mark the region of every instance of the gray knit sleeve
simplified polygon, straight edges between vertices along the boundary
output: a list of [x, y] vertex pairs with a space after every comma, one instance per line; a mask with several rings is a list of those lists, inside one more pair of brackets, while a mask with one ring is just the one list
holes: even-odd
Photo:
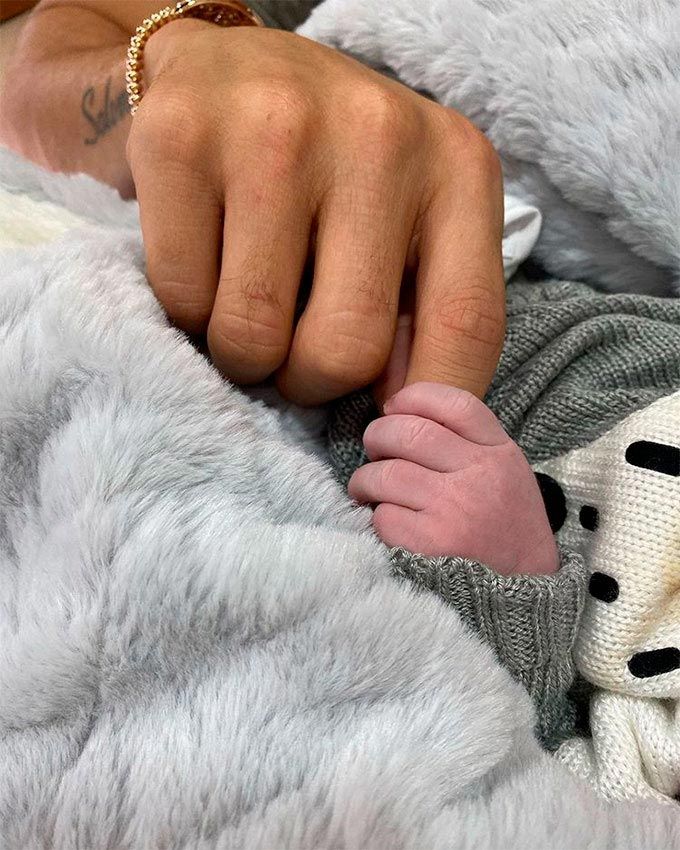
[[419, 587], [436, 593], [458, 612], [465, 624], [493, 648], [499, 660], [528, 691], [534, 702], [537, 714], [536, 734], [548, 749], [553, 749], [574, 733], [577, 708], [569, 693], [575, 674], [572, 651], [585, 596], [586, 572], [582, 557], [561, 549], [561, 568], [552, 576], [501, 576], [484, 565], [458, 557], [427, 558], [396, 547], [391, 553], [394, 573], [413, 582]]

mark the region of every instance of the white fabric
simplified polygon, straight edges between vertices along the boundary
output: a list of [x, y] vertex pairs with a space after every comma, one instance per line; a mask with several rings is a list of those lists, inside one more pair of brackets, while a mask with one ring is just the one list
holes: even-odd
[[537, 207], [523, 201], [514, 195], [506, 194], [505, 199], [504, 230], [502, 247], [504, 271], [506, 281], [510, 279], [521, 263], [525, 261], [531, 254], [538, 240], [542, 224], [542, 215]]
[[569, 766], [577, 775], [593, 784], [597, 791], [609, 800], [630, 800], [638, 798], [652, 798], [675, 807], [674, 799], [680, 787], [680, 722], [677, 699], [665, 703], [659, 699], [643, 698], [601, 690], [591, 699], [590, 716], [592, 739], [576, 738], [564, 743], [557, 754], [558, 759]]
[[[628, 447], [641, 441], [680, 448], [680, 393], [675, 393], [639, 410], [590, 445], [537, 465], [537, 469], [552, 476], [562, 487], [567, 499], [567, 521], [558, 536], [562, 542], [585, 553], [590, 572], [612, 577], [618, 586], [618, 597], [609, 603], [589, 595], [576, 647], [576, 664], [583, 676], [602, 690], [591, 705], [592, 742], [576, 741], [565, 743], [560, 756], [593, 781], [606, 796], [617, 799], [660, 794], [674, 796], [680, 793], [680, 724], [677, 707], [680, 696], [680, 668], [642, 678], [633, 674], [628, 662], [640, 653], [662, 649], [680, 649], [680, 476], [634, 465], [626, 460]], [[598, 509], [598, 525], [595, 532], [583, 529], [578, 519], [583, 505]]]

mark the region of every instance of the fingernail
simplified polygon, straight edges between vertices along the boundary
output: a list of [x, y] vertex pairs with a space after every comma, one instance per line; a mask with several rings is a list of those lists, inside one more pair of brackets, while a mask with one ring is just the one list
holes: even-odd
[[394, 395], [393, 395], [385, 401], [382, 408], [384, 414], [389, 413], [389, 409], [392, 405], [393, 399], [394, 399]]

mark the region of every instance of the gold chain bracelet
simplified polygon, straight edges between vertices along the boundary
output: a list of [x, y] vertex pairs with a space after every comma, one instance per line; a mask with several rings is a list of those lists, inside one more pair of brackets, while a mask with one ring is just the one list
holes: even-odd
[[212, 0], [182, 0], [173, 6], [168, 6], [153, 14], [142, 22], [131, 39], [127, 53], [126, 68], [126, 88], [131, 115], [136, 112], [144, 92], [142, 78], [144, 49], [149, 38], [164, 25], [173, 21], [184, 18], [191, 18], [208, 21], [223, 27], [242, 26], [264, 26], [263, 21], [258, 15], [239, 0], [223, 0], [223, 2], [212, 2]]

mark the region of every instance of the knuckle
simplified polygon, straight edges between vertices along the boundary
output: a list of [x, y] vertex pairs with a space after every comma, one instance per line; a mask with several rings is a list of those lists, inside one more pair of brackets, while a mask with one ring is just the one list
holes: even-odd
[[[276, 289], [268, 282], [269, 274], [263, 270], [261, 274], [253, 274], [245, 275], [241, 280], [239, 289], [248, 314], [256, 312], [263, 316], [271, 316], [273, 325], [278, 325], [282, 315], [282, 305]], [[221, 283], [225, 282], [226, 278], [222, 277]]]
[[429, 116], [430, 120], [429, 125], [431, 140], [435, 142], [437, 146], [443, 149], [444, 154], [448, 157], [457, 153], [460, 148], [465, 145], [466, 140], [476, 128], [459, 113], [433, 102], [430, 107]]
[[307, 137], [312, 111], [309, 99], [295, 82], [287, 79], [272, 80], [268, 79], [265, 83], [259, 81], [240, 86], [237, 95], [238, 100], [237, 107], [239, 118], [247, 129], [247, 134], [249, 139], [271, 151], [292, 150], [301, 145]]
[[380, 471], [379, 482], [380, 489], [386, 489], [393, 485], [397, 485], [400, 479], [401, 474], [403, 471], [403, 462], [398, 459], [383, 461]]
[[195, 95], [188, 91], [179, 90], [154, 97], [152, 88], [144, 98], [138, 112], [133, 119], [127, 143], [128, 160], [147, 162], [172, 161], [180, 164], [195, 163], [202, 160], [205, 144], [205, 121], [196, 101]]
[[316, 339], [313, 355], [314, 368], [319, 377], [334, 387], [348, 387], [357, 388], [367, 385], [377, 378], [382, 371], [389, 356], [389, 344], [356, 332], [336, 330], [330, 333], [320, 333]]
[[496, 176], [501, 174], [501, 164], [499, 156], [495, 148], [486, 135], [473, 126], [469, 141], [467, 147], [467, 151], [470, 158], [477, 163], [479, 168], [491, 176]]
[[464, 141], [460, 154], [468, 169], [471, 174], [478, 175], [477, 179], [483, 182], [483, 184], [492, 188], [498, 194], [502, 193], [503, 177], [501, 161], [496, 149], [488, 138], [472, 124], [469, 124], [469, 131], [465, 134]]
[[479, 347], [497, 350], [502, 344], [505, 328], [505, 316], [503, 300], [493, 297], [496, 286], [481, 280], [478, 284], [469, 285], [465, 290], [456, 292], [455, 296], [442, 301], [438, 305], [437, 322], [444, 335], [454, 335]]
[[379, 145], [393, 146], [399, 143], [407, 129], [408, 123], [403, 99], [381, 82], [370, 82], [360, 86], [349, 96], [348, 113], [353, 115], [361, 131], [361, 136]]
[[244, 315], [233, 311], [229, 312], [222, 311], [218, 316], [213, 315], [208, 326], [207, 342], [210, 353], [218, 364], [229, 364], [234, 371], [245, 374], [253, 373], [254, 377], [264, 377], [279, 367], [287, 355], [287, 342], [282, 325], [270, 317]]
[[480, 172], [490, 181], [502, 181], [502, 169], [500, 157], [490, 139], [469, 120], [462, 115], [449, 109], [435, 105], [433, 115], [434, 136], [449, 162], [452, 156], [467, 163], [468, 167]]
[[404, 426], [402, 438], [402, 442], [407, 449], [415, 446], [434, 437], [435, 426], [431, 421], [421, 417], [416, 417], [411, 421], [407, 422]]

